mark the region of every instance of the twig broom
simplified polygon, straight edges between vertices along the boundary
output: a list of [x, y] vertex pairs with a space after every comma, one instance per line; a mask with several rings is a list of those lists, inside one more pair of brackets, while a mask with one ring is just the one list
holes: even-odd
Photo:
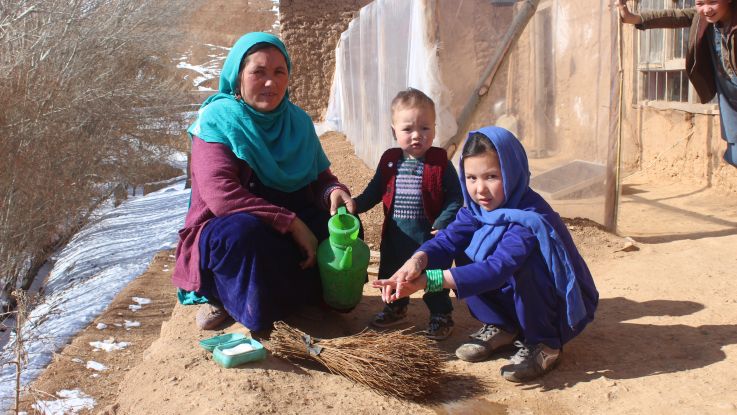
[[406, 330], [385, 332], [363, 331], [354, 335], [332, 339], [317, 339], [280, 321], [275, 323], [270, 338], [272, 353], [288, 360], [313, 360], [318, 362], [332, 373], [341, 375], [357, 383], [364, 385], [381, 394], [407, 399], [418, 399], [426, 396], [440, 384], [448, 374], [445, 367], [446, 354], [436, 348], [432, 341], [421, 336], [408, 334]]

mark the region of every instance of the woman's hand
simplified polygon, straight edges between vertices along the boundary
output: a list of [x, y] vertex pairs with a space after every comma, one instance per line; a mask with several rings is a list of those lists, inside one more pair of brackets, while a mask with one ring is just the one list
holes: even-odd
[[305, 260], [299, 263], [300, 267], [304, 269], [314, 266], [316, 261], [316, 252], [318, 244], [317, 238], [302, 220], [296, 217], [294, 218], [288, 229], [293, 239], [305, 256]]
[[344, 189], [337, 188], [330, 193], [330, 214], [334, 216], [337, 212], [338, 207], [345, 205], [347, 209], [351, 214], [355, 214], [356, 209], [356, 205], [354, 201], [351, 197]]
[[621, 21], [628, 24], [638, 24], [642, 23], [642, 18], [638, 15], [633, 13], [629, 10], [627, 5], [626, 0], [616, 0], [615, 4], [618, 8]]
[[426, 274], [422, 273], [421, 276], [410, 281], [403, 280], [399, 280], [396, 275], [389, 279], [383, 280], [377, 280], [372, 283], [373, 287], [382, 289], [382, 300], [386, 303], [390, 303], [402, 298], [407, 297], [417, 291], [424, 289], [427, 284]]

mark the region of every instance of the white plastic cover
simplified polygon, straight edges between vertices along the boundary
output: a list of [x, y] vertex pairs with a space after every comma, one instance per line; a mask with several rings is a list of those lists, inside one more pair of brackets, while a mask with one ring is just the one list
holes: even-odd
[[[545, 197], [564, 216], [589, 218], [604, 224], [611, 213], [613, 171], [616, 163], [615, 147], [610, 144], [617, 133], [616, 118], [618, 99], [616, 48], [616, 20], [608, 0], [540, 0], [537, 11], [505, 58], [471, 120], [470, 129], [492, 124], [506, 127], [518, 136], [528, 152], [532, 175], [531, 186]], [[336, 69], [326, 120], [330, 128], [344, 132], [355, 148], [357, 154], [367, 165], [374, 167], [383, 151], [395, 145], [390, 128], [390, 102], [397, 92], [409, 86], [422, 90], [435, 100], [438, 116], [435, 146], [445, 147], [456, 131], [458, 118], [488, 63], [503, 50], [503, 42], [518, 11], [532, 3], [527, 0], [378, 0], [361, 9], [359, 16], [342, 35], [336, 53]]]
[[336, 70], [331, 91], [331, 95], [325, 121], [331, 129], [345, 133], [354, 146], [357, 155], [370, 166], [375, 166], [384, 150], [395, 145], [390, 126], [391, 122], [390, 104], [396, 93], [408, 87], [413, 87], [423, 91], [435, 101], [437, 117], [436, 146], [442, 146], [456, 131], [455, 117], [447, 109], [447, 91], [439, 78], [437, 46], [426, 34], [430, 31], [426, 2], [421, 0], [378, 0], [361, 9], [359, 18], [351, 22], [347, 30], [342, 34], [336, 53]]

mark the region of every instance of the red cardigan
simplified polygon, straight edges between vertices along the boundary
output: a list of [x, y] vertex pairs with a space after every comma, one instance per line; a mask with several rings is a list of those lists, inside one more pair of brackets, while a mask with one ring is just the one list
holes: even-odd
[[[444, 149], [436, 147], [430, 147], [425, 155], [422, 182], [422, 197], [425, 214], [428, 220], [433, 223], [440, 213], [442, 209], [445, 197], [443, 192], [442, 182], [445, 169], [448, 163], [447, 153]], [[394, 198], [397, 169], [397, 165], [403, 153], [401, 148], [391, 148], [382, 155], [379, 165], [383, 182], [386, 189], [382, 197], [384, 212], [384, 222], [382, 226], [382, 238], [390, 216]]]

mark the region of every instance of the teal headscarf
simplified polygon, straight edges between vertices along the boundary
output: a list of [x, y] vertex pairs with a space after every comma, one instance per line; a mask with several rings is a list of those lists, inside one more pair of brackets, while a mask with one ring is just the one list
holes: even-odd
[[208, 142], [225, 144], [239, 159], [244, 160], [266, 186], [286, 192], [298, 190], [316, 179], [319, 173], [328, 168], [330, 164], [321, 146], [310, 117], [301, 109], [289, 101], [288, 92], [276, 109], [267, 113], [259, 112], [235, 96], [240, 65], [248, 50], [258, 43], [267, 43], [276, 47], [284, 56], [291, 73], [291, 61], [284, 45], [276, 36], [267, 33], [253, 32], [242, 36], [234, 45], [226, 59], [220, 76], [219, 92], [209, 97], [200, 107], [198, 118], [188, 129], [188, 133]]

